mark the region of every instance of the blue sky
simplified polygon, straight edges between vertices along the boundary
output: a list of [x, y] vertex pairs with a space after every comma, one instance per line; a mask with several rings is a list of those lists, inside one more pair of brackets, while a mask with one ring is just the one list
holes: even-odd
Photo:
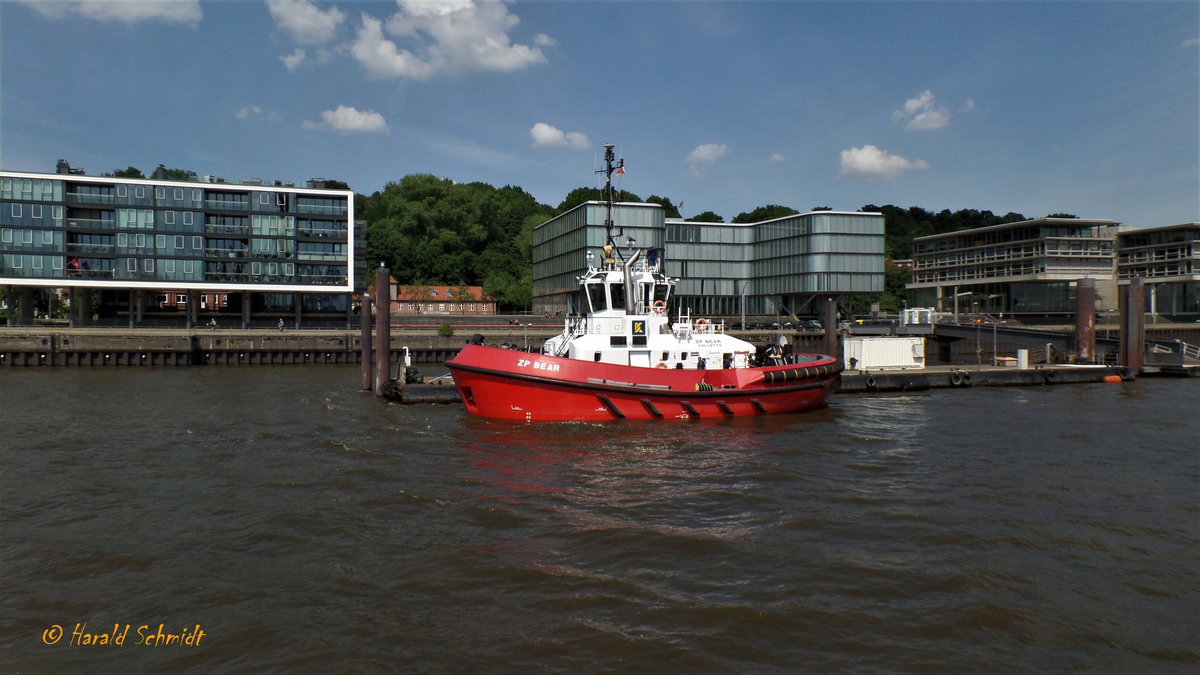
[[621, 186], [644, 197], [653, 194], [681, 203], [684, 217], [712, 210], [726, 219], [765, 204], [854, 210], [868, 203], [1045, 215], [1056, 211], [1149, 227], [1200, 220], [1200, 2], [493, 2], [143, 1], [135, 0], [0, 0], [0, 162], [5, 170], [53, 172], [58, 157], [94, 175], [133, 165], [148, 173], [159, 164], [237, 180], [254, 177], [300, 183], [311, 177], [337, 178], [368, 195], [413, 172], [524, 188], [542, 203], [556, 205], [575, 187], [593, 185], [604, 143], [614, 143], [628, 167]]

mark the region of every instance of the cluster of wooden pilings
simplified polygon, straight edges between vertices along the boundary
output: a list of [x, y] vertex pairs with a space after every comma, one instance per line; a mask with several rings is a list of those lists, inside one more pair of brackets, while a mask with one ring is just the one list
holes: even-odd
[[[377, 271], [373, 293], [364, 293], [361, 309], [361, 367], [362, 389], [373, 391], [376, 396], [397, 399], [401, 398], [404, 379], [392, 377], [391, 368], [390, 325], [390, 270], [381, 264]], [[372, 336], [372, 323], [375, 329]], [[402, 362], [399, 368], [405, 368]]]

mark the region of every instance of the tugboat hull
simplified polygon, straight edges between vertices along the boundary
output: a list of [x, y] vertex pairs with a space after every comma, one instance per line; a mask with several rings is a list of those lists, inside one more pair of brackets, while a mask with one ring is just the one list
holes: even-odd
[[823, 406], [840, 381], [841, 364], [831, 357], [815, 355], [788, 365], [716, 370], [648, 368], [577, 360], [470, 344], [446, 364], [453, 375], [457, 389], [468, 411], [483, 417], [531, 422], [554, 421], [606, 421], [618, 419], [708, 419], [797, 412]]

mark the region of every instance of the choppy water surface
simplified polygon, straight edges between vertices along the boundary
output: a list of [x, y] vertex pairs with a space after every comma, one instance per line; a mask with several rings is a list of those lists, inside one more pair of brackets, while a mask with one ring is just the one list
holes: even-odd
[[[948, 390], [893, 396], [840, 395], [830, 408], [805, 414], [728, 422], [515, 425], [468, 418], [460, 406], [391, 406], [357, 390], [358, 370], [338, 367], [208, 368], [161, 370], [16, 369], [0, 372], [0, 584], [0, 670], [66, 672], [302, 670], [477, 672], [1092, 671], [1195, 672], [1200, 658], [1200, 381], [1152, 380], [1126, 384]], [[154, 634], [203, 635], [197, 645], [138, 645], [139, 632]], [[80, 645], [74, 634], [110, 633], [128, 631], [123, 644]]]

